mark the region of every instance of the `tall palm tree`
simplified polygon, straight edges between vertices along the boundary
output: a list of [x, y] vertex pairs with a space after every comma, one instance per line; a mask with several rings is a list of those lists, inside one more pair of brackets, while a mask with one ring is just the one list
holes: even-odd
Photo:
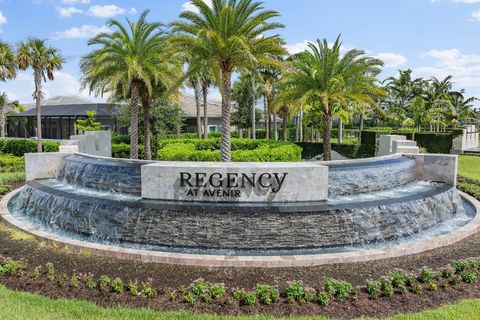
[[454, 91], [450, 93], [451, 99], [451, 108], [447, 112], [449, 120], [449, 124], [455, 127], [462, 123], [474, 122], [477, 117], [474, 107], [475, 102], [479, 100], [475, 97], [465, 98], [465, 90], [460, 91]]
[[15, 54], [11, 46], [7, 43], [0, 40], [0, 81], [4, 81], [15, 78], [16, 74], [17, 62], [16, 64]]
[[0, 93], [0, 136], [1, 138], [5, 138], [6, 134], [5, 135], [6, 119], [6, 115], [13, 111], [13, 110], [17, 110], [21, 106], [18, 101], [10, 101], [6, 93], [2, 93], [1, 95]]
[[381, 60], [365, 56], [364, 52], [359, 50], [351, 50], [341, 56], [340, 51], [341, 45], [339, 36], [331, 48], [326, 40], [317, 40], [317, 44], [309, 43], [306, 51], [297, 55], [292, 61], [293, 70], [286, 73], [283, 78], [285, 89], [276, 96], [287, 105], [296, 102], [303, 102], [298, 105], [309, 105], [321, 109], [323, 114], [323, 138], [324, 160], [331, 160], [331, 137], [332, 117], [335, 105], [346, 105], [351, 102], [365, 102], [373, 105], [377, 102], [370, 96], [371, 90], [378, 90], [375, 85], [377, 81], [376, 77], [380, 72], [383, 64]]
[[199, 65], [198, 60], [204, 60], [209, 62], [221, 81], [219, 82], [222, 99], [221, 148], [221, 161], [231, 161], [231, 145], [230, 141], [231, 119], [231, 107], [230, 103], [232, 86], [231, 79], [234, 71], [254, 70], [259, 64], [266, 65], [277, 63], [271, 57], [287, 53], [282, 46], [284, 42], [278, 35], [264, 36], [268, 32], [284, 26], [278, 23], [269, 21], [279, 15], [276, 11], [264, 10], [262, 3], [251, 0], [213, 0], [211, 8], [202, 0], [192, 0], [191, 2], [198, 12], [188, 11], [182, 12], [180, 17], [184, 20], [174, 22], [172, 26], [175, 33], [170, 40], [176, 49], [194, 53], [194, 57], [189, 66], [189, 72], [195, 71], [195, 66]]
[[80, 65], [83, 75], [82, 82], [84, 87], [88, 86], [89, 90], [97, 95], [102, 95], [107, 92], [120, 94], [125, 98], [129, 97], [130, 103], [130, 131], [131, 141], [130, 158], [138, 159], [138, 109], [141, 103], [141, 91], [143, 87], [150, 98], [156, 85], [166, 73], [159, 71], [159, 66], [165, 66], [164, 62], [166, 58], [166, 33], [161, 29], [162, 23], [152, 23], [145, 21], [149, 11], [147, 10], [142, 13], [137, 22], [133, 22], [128, 19], [126, 26], [117, 20], [111, 19], [106, 23], [109, 27], [115, 29], [110, 33], [102, 33], [93, 38], [88, 42], [88, 46], [95, 45], [100, 47], [82, 58]]
[[41, 116], [41, 102], [43, 97], [42, 86], [42, 81], [54, 80], [54, 71], [62, 68], [64, 61], [58, 49], [48, 46], [46, 40], [35, 38], [29, 38], [24, 42], [20, 42], [18, 46], [16, 59], [19, 69], [24, 70], [31, 68], [33, 68], [35, 88], [33, 95], [36, 105], [37, 139], [37, 151], [42, 153], [42, 139]]

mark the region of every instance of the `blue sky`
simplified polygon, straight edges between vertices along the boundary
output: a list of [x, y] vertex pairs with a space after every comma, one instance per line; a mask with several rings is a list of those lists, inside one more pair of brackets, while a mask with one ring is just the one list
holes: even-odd
[[[411, 68], [417, 76], [429, 77], [433, 75], [440, 78], [453, 73], [457, 88], [465, 88], [468, 95], [480, 96], [480, 0], [265, 0], [265, 7], [276, 10], [282, 15], [278, 20], [287, 26], [279, 32], [288, 43], [288, 49], [293, 52], [304, 49], [306, 42], [325, 37], [331, 42], [341, 33], [345, 49], [356, 48], [365, 50], [368, 54], [382, 58], [386, 64], [382, 78], [396, 73], [398, 68]], [[77, 0], [0, 0], [0, 38], [13, 44], [30, 36], [48, 39], [50, 44], [59, 48], [66, 59], [64, 69], [57, 73], [57, 79], [45, 86], [46, 96], [63, 95], [88, 96], [88, 92], [79, 92], [80, 75], [78, 65], [80, 57], [91, 49], [86, 44], [88, 39], [100, 30], [106, 30], [105, 23], [109, 17], [136, 19], [141, 11], [151, 9], [150, 19], [167, 23], [177, 18], [179, 13], [190, 5], [187, 0], [145, 0], [129, 1]], [[25, 103], [32, 102], [33, 83], [31, 71], [20, 72], [16, 80], [0, 84], [0, 91], [7, 91], [10, 97]], [[218, 92], [213, 91], [211, 96], [218, 99]]]

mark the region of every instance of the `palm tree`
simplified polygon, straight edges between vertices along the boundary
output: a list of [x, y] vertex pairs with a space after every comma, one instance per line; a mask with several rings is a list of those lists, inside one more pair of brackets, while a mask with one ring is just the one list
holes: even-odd
[[14, 52], [11, 46], [7, 43], [0, 40], [0, 81], [4, 81], [15, 78], [16, 74], [16, 70], [17, 66]]
[[251, 0], [212, 0], [212, 9], [202, 0], [192, 0], [191, 3], [197, 8], [199, 12], [185, 11], [180, 16], [183, 20], [174, 22], [172, 26], [175, 33], [171, 39], [171, 43], [177, 50], [195, 53], [189, 67], [189, 73], [194, 72], [200, 61], [207, 61], [221, 80], [219, 84], [222, 97], [221, 150], [221, 161], [230, 161], [231, 145], [230, 141], [231, 119], [231, 79], [233, 72], [248, 70], [253, 71], [259, 65], [277, 64], [271, 57], [287, 53], [282, 46], [284, 42], [278, 35], [264, 36], [265, 33], [284, 26], [278, 23], [268, 22], [279, 15], [276, 11], [263, 10], [262, 3]]
[[331, 48], [326, 40], [317, 40], [317, 44], [309, 43], [309, 49], [297, 55], [292, 61], [293, 70], [286, 73], [282, 80], [286, 89], [282, 91], [276, 96], [287, 105], [295, 102], [321, 109], [323, 114], [323, 138], [324, 160], [331, 160], [331, 137], [332, 117], [335, 105], [346, 105], [351, 102], [364, 102], [373, 105], [377, 102], [370, 96], [371, 90], [377, 90], [375, 85], [377, 81], [376, 77], [380, 72], [383, 64], [381, 60], [365, 56], [364, 52], [359, 50], [350, 50], [341, 57], [340, 53], [341, 44], [339, 36]]
[[462, 91], [454, 91], [450, 93], [451, 99], [451, 108], [447, 111], [449, 120], [449, 124], [456, 127], [463, 122], [464, 124], [466, 123], [476, 121], [477, 115], [474, 109], [474, 103], [479, 100], [475, 97], [466, 98], [464, 95], [465, 91], [461, 90]]
[[[138, 109], [141, 102], [141, 91], [143, 87], [148, 97], [152, 97], [154, 89], [164, 76], [166, 56], [166, 34], [161, 30], [162, 24], [158, 23], [150, 23], [145, 20], [150, 11], [146, 10], [142, 13], [137, 22], [132, 22], [127, 19], [127, 26], [122, 25], [118, 20], [111, 19], [106, 23], [110, 28], [114, 28], [113, 33], [101, 33], [89, 41], [87, 45], [96, 45], [100, 47], [82, 58], [80, 65], [83, 75], [82, 82], [84, 87], [88, 86], [90, 91], [98, 95], [102, 95], [107, 92], [120, 94], [125, 98], [129, 97], [130, 103], [130, 129], [131, 143], [130, 156], [133, 160], [138, 158]], [[150, 149], [149, 145], [145, 147]]]
[[24, 70], [31, 68], [33, 68], [35, 88], [33, 95], [36, 105], [37, 133], [37, 151], [42, 153], [42, 139], [41, 116], [41, 102], [43, 97], [42, 86], [42, 81], [54, 80], [54, 71], [62, 68], [64, 61], [57, 48], [47, 46], [46, 40], [35, 38], [30, 38], [24, 42], [20, 42], [18, 46], [16, 59], [19, 69]]
[[0, 136], [1, 138], [5, 138], [6, 134], [5, 135], [6, 115], [8, 114], [15, 110], [19, 109], [21, 105], [20, 105], [18, 101], [10, 101], [6, 93], [2, 93], [1, 95], [0, 93]]

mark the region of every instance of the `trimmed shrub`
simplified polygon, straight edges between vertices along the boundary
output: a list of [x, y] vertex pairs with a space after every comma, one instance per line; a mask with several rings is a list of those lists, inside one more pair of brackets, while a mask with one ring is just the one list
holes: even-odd
[[[0, 139], [0, 152], [2, 153], [11, 154], [17, 156], [22, 156], [26, 153], [37, 153], [37, 144], [36, 140], [9, 139]], [[60, 143], [51, 141], [43, 141], [43, 152], [58, 152]]]
[[459, 175], [458, 179], [458, 183], [457, 188], [462, 191], [469, 194], [478, 199], [480, 199], [480, 180], [464, 177], [460, 177]]
[[[310, 159], [323, 153], [323, 143], [313, 142], [296, 142], [295, 144], [299, 146], [303, 149], [302, 154], [302, 159]], [[358, 158], [358, 151], [360, 148], [360, 144], [345, 144], [347, 143], [340, 144], [336, 143], [332, 143], [332, 150], [337, 152], [343, 156], [347, 158], [352, 159]]]

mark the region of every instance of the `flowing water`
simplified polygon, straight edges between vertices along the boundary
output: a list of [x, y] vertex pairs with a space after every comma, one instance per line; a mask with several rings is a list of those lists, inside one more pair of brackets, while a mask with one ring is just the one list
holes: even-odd
[[359, 250], [382, 246], [388, 246], [431, 237], [452, 231], [468, 223], [475, 216], [471, 205], [463, 201], [455, 188], [444, 184], [418, 180], [414, 161], [403, 157], [396, 159], [365, 164], [329, 166], [330, 198], [328, 202], [310, 203], [290, 203], [282, 206], [267, 204], [224, 205], [220, 206], [190, 203], [141, 200], [140, 195], [140, 163], [125, 161], [98, 159], [74, 155], [67, 158], [63, 168], [57, 178], [30, 182], [9, 204], [10, 211], [25, 222], [43, 230], [81, 240], [137, 248], [178, 252], [257, 255], [264, 254], [302, 254]]

